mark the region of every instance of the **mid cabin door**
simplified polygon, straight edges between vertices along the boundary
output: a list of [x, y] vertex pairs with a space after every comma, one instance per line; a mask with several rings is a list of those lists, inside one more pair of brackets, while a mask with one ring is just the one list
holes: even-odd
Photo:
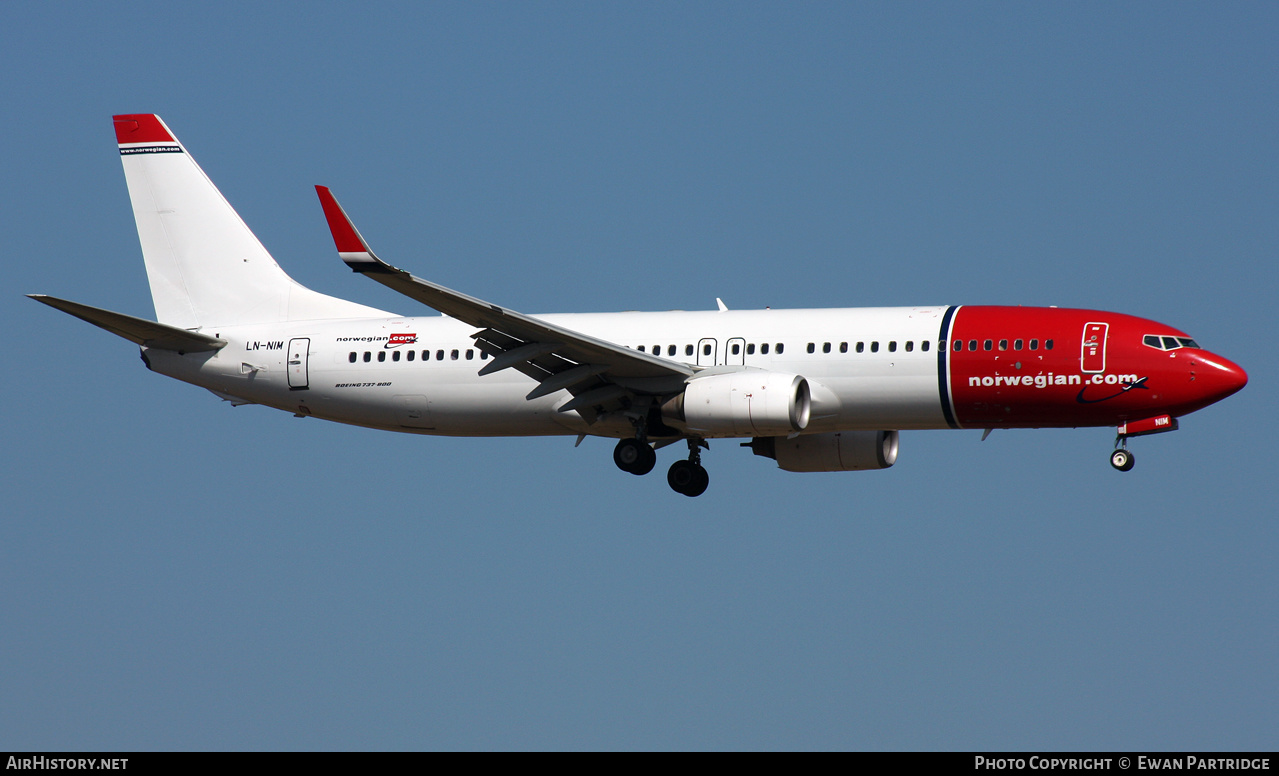
[[290, 390], [306, 390], [309, 386], [308, 368], [309, 346], [309, 338], [296, 338], [290, 340], [287, 352], [287, 365], [288, 383]]

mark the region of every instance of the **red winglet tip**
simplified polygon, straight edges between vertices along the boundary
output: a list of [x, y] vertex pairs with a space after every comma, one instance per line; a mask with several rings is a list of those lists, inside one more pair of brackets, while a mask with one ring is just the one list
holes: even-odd
[[157, 142], [177, 142], [173, 136], [157, 115], [151, 114], [128, 114], [113, 116], [116, 135], [118, 144]]
[[334, 197], [328, 187], [317, 185], [316, 189], [338, 253], [349, 253], [368, 252], [367, 247]]

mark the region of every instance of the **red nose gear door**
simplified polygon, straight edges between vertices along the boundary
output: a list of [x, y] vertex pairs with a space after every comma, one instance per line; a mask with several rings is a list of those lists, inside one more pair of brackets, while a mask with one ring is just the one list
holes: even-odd
[[1108, 331], [1108, 323], [1100, 322], [1090, 322], [1085, 324], [1081, 348], [1081, 371], [1085, 373], [1100, 373], [1105, 371], [1106, 359], [1106, 343]]

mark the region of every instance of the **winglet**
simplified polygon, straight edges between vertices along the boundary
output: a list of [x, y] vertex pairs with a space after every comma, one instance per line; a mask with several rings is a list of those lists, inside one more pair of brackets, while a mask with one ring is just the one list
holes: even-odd
[[354, 272], [363, 273], [396, 271], [386, 264], [376, 257], [335, 198], [328, 187], [316, 185], [316, 189], [339, 256]]

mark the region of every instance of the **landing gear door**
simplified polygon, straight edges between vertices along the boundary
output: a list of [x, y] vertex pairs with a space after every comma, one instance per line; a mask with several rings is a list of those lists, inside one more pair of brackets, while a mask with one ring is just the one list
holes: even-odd
[[1085, 324], [1081, 348], [1081, 371], [1085, 373], [1100, 373], [1105, 371], [1106, 359], [1106, 343], [1108, 331], [1108, 323], [1100, 322], [1090, 322]]
[[309, 338], [294, 338], [289, 341], [287, 353], [287, 365], [288, 383], [290, 390], [304, 390], [308, 388], [308, 372]]

